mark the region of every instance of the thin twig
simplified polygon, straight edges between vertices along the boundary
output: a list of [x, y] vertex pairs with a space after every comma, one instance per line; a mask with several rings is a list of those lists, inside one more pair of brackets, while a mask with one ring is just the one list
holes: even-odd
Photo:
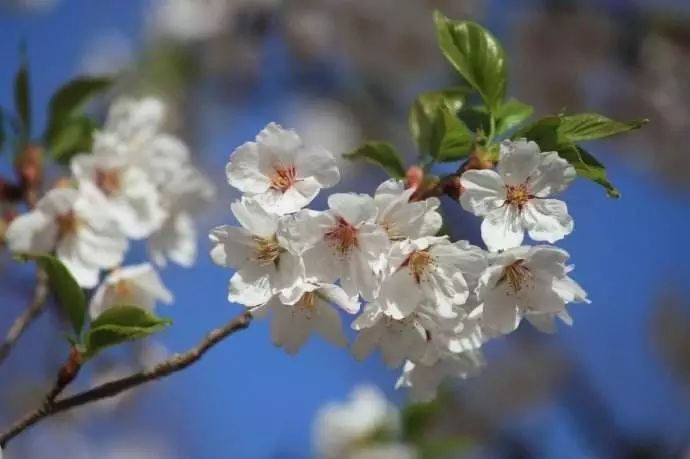
[[39, 269], [37, 273], [37, 280], [32, 301], [25, 311], [16, 319], [7, 334], [4, 341], [0, 347], [0, 365], [4, 362], [15, 344], [21, 336], [28, 328], [33, 321], [42, 311], [46, 303], [48, 292], [48, 280], [47, 276], [43, 270]]
[[0, 447], [4, 448], [10, 440], [43, 419], [76, 407], [115, 396], [125, 391], [148, 382], [164, 378], [174, 373], [184, 369], [198, 361], [206, 352], [227, 337], [240, 330], [247, 328], [251, 322], [252, 316], [250, 312], [244, 312], [221, 327], [212, 331], [195, 347], [182, 354], [177, 354], [150, 369], [139, 372], [126, 377], [108, 382], [91, 389], [51, 403], [45, 403], [39, 408], [16, 422], [7, 430], [0, 435]]

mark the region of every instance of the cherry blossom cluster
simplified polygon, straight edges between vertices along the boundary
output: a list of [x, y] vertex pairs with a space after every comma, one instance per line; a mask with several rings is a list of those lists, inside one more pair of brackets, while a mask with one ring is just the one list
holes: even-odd
[[574, 225], [564, 202], [548, 197], [563, 190], [576, 175], [572, 166], [552, 152], [541, 152], [535, 143], [522, 140], [502, 142], [497, 169], [469, 170], [462, 175], [461, 207], [483, 218], [481, 235], [488, 250], [440, 234], [442, 219], [438, 197], [419, 198], [416, 187], [395, 179], [387, 180], [376, 189], [374, 195], [335, 192], [328, 197], [328, 210], [306, 209], [322, 189], [335, 186], [340, 176], [335, 157], [325, 149], [306, 147], [296, 133], [271, 122], [256, 138], [233, 151], [226, 169], [228, 183], [243, 193], [230, 207], [240, 226], [221, 226], [211, 230], [212, 258], [218, 264], [236, 269], [230, 281], [228, 301], [246, 305], [256, 317], [271, 316], [271, 340], [290, 354], [296, 353], [314, 332], [337, 346], [348, 345], [338, 309], [355, 316], [351, 326], [358, 334], [349, 348], [358, 360], [379, 348], [388, 367], [403, 367], [397, 386], [410, 388], [413, 399], [432, 399], [440, 382], [447, 377], [467, 377], [482, 367], [481, 345], [489, 339], [515, 331], [523, 317], [543, 331], [553, 331], [555, 317], [571, 323], [565, 304], [586, 301], [586, 293], [569, 276], [568, 253], [551, 245], [522, 245], [525, 230], [533, 241], [555, 242], [571, 232]]
[[[95, 133], [92, 151], [74, 156], [70, 164], [71, 177], [62, 179], [37, 202], [35, 208], [13, 220], [6, 233], [7, 244], [12, 252], [55, 253], [82, 288], [96, 288], [91, 300], [91, 314], [93, 318], [113, 304], [129, 304], [152, 310], [156, 301], [172, 302], [172, 295], [163, 285], [155, 269], [150, 263], [121, 267], [131, 240], [147, 240], [149, 256], [158, 266], [165, 266], [168, 260], [189, 267], [196, 259], [197, 237], [192, 212], [213, 196], [214, 191], [208, 179], [192, 164], [187, 147], [179, 138], [164, 132], [165, 107], [159, 100], [151, 98], [137, 99], [121, 98], [112, 105], [103, 128]], [[110, 271], [98, 287], [102, 271]]]

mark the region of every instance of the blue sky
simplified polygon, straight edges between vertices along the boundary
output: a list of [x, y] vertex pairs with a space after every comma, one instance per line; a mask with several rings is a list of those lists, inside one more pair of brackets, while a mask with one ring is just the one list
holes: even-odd
[[[623, 196], [620, 200], [610, 200], [599, 186], [580, 180], [565, 195], [577, 229], [561, 245], [572, 253], [576, 279], [587, 289], [593, 304], [573, 307], [574, 327], [566, 327], [550, 340], [573, 356], [620, 426], [631, 436], [657, 431], [675, 442], [690, 438], [690, 401], [654, 353], [649, 342], [649, 319], [655, 295], [670, 281], [686, 287], [690, 282], [688, 235], [690, 231], [689, 196], [669, 190], [643, 171], [632, 168], [611, 153], [609, 144], [591, 144], [590, 150], [605, 160]], [[317, 408], [329, 400], [344, 399], [356, 383], [373, 381], [387, 391], [394, 400], [402, 401], [404, 395], [391, 390], [397, 374], [385, 369], [378, 356], [358, 364], [344, 351], [315, 339], [296, 357], [288, 357], [270, 344], [267, 324], [259, 322], [218, 347], [193, 368], [169, 379], [143, 398], [143, 414], [119, 430], [134, 429], [139, 425], [170, 433], [178, 445], [180, 457], [227, 458], [305, 457], [309, 450], [310, 425]], [[52, 14], [29, 16], [0, 15], [0, 105], [11, 104], [11, 82], [17, 60], [17, 43], [26, 38], [32, 69], [35, 107], [44, 107], [53, 89], [76, 73], [88, 43], [106, 30], [117, 30], [136, 41], [140, 33], [142, 0], [64, 0]], [[177, 324], [161, 337], [168, 349], [181, 350], [194, 343], [208, 330], [235, 315], [240, 309], [225, 302], [229, 272], [215, 267], [204, 254], [206, 247], [203, 240], [200, 261], [194, 269], [168, 268], [163, 277], [176, 293], [176, 304], [167, 311]], [[204, 149], [214, 155], [206, 160], [208, 164], [220, 164], [234, 147], [252, 137], [268, 121], [283, 118], [280, 102], [290, 98], [290, 82], [277, 81], [287, 57], [265, 67], [265, 77], [248, 104], [216, 121]], [[528, 438], [539, 438], [539, 450], [548, 456], [575, 457], [596, 453], [577, 430], [563, 400], [518, 416], [512, 427]], [[204, 219], [209, 226], [229, 222], [229, 215]], [[44, 321], [28, 337], [37, 336], [53, 323]], [[230, 190], [220, 189], [218, 198], [230, 201]], [[44, 115], [39, 109], [36, 114], [39, 126]], [[108, 436], [108, 429], [94, 434]], [[217, 129], [223, 124], [233, 129]]]

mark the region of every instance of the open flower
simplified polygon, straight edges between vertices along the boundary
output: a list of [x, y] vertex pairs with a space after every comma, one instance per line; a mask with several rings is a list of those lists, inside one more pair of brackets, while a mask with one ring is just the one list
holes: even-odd
[[495, 256], [491, 265], [481, 277], [477, 289], [477, 298], [480, 303], [482, 323], [486, 326], [501, 333], [510, 333], [517, 328], [522, 317], [526, 315], [538, 314], [562, 315], [565, 310], [565, 304], [573, 302], [588, 302], [584, 291], [568, 274], [572, 268], [565, 265], [569, 256], [564, 250], [550, 246], [542, 245], [531, 247], [525, 246], [509, 250]]
[[574, 225], [564, 201], [547, 198], [565, 189], [576, 175], [574, 168], [564, 159], [560, 158], [556, 152], [547, 152], [541, 153], [537, 144], [523, 139], [516, 141], [507, 141], [502, 144], [497, 170], [468, 170], [460, 177], [463, 190], [460, 199], [462, 206], [471, 213], [484, 217], [481, 227], [482, 238], [489, 249], [494, 251], [517, 247], [522, 243], [525, 229], [533, 240], [553, 243], [571, 233]]
[[359, 332], [352, 347], [353, 355], [359, 360], [366, 358], [375, 348], [380, 347], [385, 364], [392, 368], [400, 366], [406, 360], [419, 361], [424, 357], [427, 345], [427, 331], [416, 313], [410, 315], [399, 321], [386, 315], [380, 305], [376, 303], [369, 303], [362, 312], [352, 324], [352, 328]]
[[162, 205], [166, 212], [167, 217], [161, 226], [149, 237], [148, 244], [149, 252], [154, 262], [160, 266], [165, 266], [168, 259], [182, 266], [188, 267], [192, 265], [196, 259], [197, 251], [197, 231], [192, 215], [207, 206], [215, 194], [215, 189], [206, 176], [190, 164], [181, 164], [166, 180], [165, 184], [160, 187]]
[[273, 316], [271, 324], [271, 334], [273, 342], [276, 346], [281, 347], [289, 354], [295, 354], [306, 342], [312, 333], [316, 332], [332, 344], [339, 346], [345, 346], [347, 341], [343, 331], [341, 319], [338, 311], [331, 305], [336, 305], [352, 315], [359, 311], [359, 303], [356, 296], [351, 298], [340, 287], [331, 284], [317, 283], [309, 283], [302, 287], [303, 294], [291, 304], [283, 304], [277, 296], [267, 303], [253, 310], [253, 314], [261, 317], [270, 311]]
[[322, 188], [332, 187], [339, 181], [340, 175], [335, 159], [331, 153], [321, 148], [306, 148], [297, 133], [283, 128], [275, 123], [270, 123], [256, 136], [256, 142], [249, 142], [242, 145], [234, 151], [226, 168], [228, 183], [243, 192], [253, 196], [268, 211], [281, 215], [295, 212], [310, 203]]
[[450, 243], [446, 237], [427, 237], [406, 241], [393, 247], [389, 256], [389, 262], [392, 272], [383, 282], [380, 294], [377, 300], [386, 313], [395, 319], [401, 319], [413, 313], [423, 301], [434, 305], [439, 314], [445, 317], [456, 317], [456, 307], [464, 303], [470, 293], [463, 273], [466, 271], [477, 276], [487, 267], [486, 258], [482, 250], [464, 242]]
[[377, 188], [374, 198], [378, 211], [376, 222], [385, 230], [391, 241], [399, 241], [408, 238], [415, 239], [427, 236], [436, 236], [442, 225], [442, 218], [438, 210], [440, 203], [439, 198], [431, 197], [423, 201], [410, 202], [411, 197], [415, 191], [415, 187], [405, 189], [403, 181], [391, 179], [384, 182]]
[[328, 200], [330, 210], [324, 212], [302, 211], [286, 225], [286, 233], [290, 234], [293, 246], [303, 256], [307, 277], [315, 277], [327, 282], [334, 282], [339, 279], [344, 290], [351, 296], [360, 293], [366, 300], [372, 300], [377, 296], [390, 242], [384, 230], [375, 223], [377, 209], [373, 199], [369, 195], [350, 193], [332, 194]]
[[89, 187], [83, 187], [78, 190], [69, 188], [57, 188], [50, 191], [38, 202], [35, 209], [13, 220], [5, 234], [10, 250], [17, 252], [51, 252], [55, 250], [57, 256], [70, 271], [80, 285], [85, 288], [90, 288], [98, 284], [99, 270], [113, 268], [121, 263], [128, 244], [126, 239], [109, 214], [102, 195]]
[[93, 295], [90, 303], [89, 310], [91, 317], [95, 318], [110, 307], [117, 305], [137, 306], [150, 312], [154, 311], [155, 306], [158, 301], [168, 304], [172, 302], [174, 296], [163, 284], [158, 274], [149, 263], [144, 263], [115, 269], [105, 278]]
[[436, 397], [438, 387], [445, 379], [450, 377], [462, 379], [476, 375], [484, 365], [484, 359], [480, 350], [476, 349], [457, 354], [450, 354], [445, 358], [437, 360], [432, 364], [428, 365], [406, 361], [401, 375], [396, 383], [396, 389], [407, 388], [412, 402], [429, 402]]
[[142, 239], [147, 237], [160, 227], [167, 215], [161, 206], [159, 192], [142, 169], [132, 166], [128, 158], [107, 153], [96, 150], [93, 154], [87, 154], [79, 155], [73, 158], [71, 164], [72, 173], [82, 187], [89, 185], [103, 195], [102, 201], [106, 204], [110, 213], [126, 236], [133, 239]]
[[300, 257], [288, 251], [288, 243], [278, 234], [279, 224], [279, 216], [267, 213], [254, 198], [243, 197], [240, 201], [235, 201], [231, 206], [232, 212], [242, 227], [222, 226], [213, 229], [209, 235], [213, 245], [211, 256], [216, 264], [237, 269], [230, 281], [230, 286], [228, 300], [251, 307], [265, 303], [276, 293], [280, 293], [282, 300], [289, 302], [301, 293], [297, 288], [303, 285], [304, 271]]

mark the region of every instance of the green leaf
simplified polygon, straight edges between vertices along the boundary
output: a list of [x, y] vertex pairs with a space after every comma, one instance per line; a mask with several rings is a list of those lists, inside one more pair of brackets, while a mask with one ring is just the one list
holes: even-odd
[[465, 107], [458, 113], [458, 117], [464, 122], [471, 131], [477, 133], [481, 132], [485, 134], [489, 134], [491, 127], [491, 123], [490, 116], [485, 107], [481, 106], [475, 106], [473, 107]]
[[588, 178], [601, 185], [606, 189], [608, 195], [613, 198], [620, 198], [620, 191], [612, 184], [608, 180], [605, 166], [601, 163], [593, 156], [578, 145], [573, 145], [568, 147], [561, 147], [558, 151], [559, 155], [568, 161], [575, 169], [578, 175], [584, 177]]
[[54, 159], [61, 163], [66, 164], [76, 154], [90, 151], [93, 143], [93, 134], [96, 128], [95, 124], [89, 117], [82, 115], [63, 120], [63, 124], [55, 127], [45, 141], [48, 150]]
[[496, 126], [496, 135], [499, 135], [519, 125], [528, 119], [533, 113], [533, 107], [518, 101], [514, 99], [510, 99], [499, 107], [495, 112]]
[[59, 121], [65, 118], [80, 114], [84, 107], [91, 99], [109, 89], [113, 83], [112, 77], [97, 77], [81, 76], [70, 81], [59, 88], [52, 96], [49, 105], [49, 111], [50, 119]]
[[557, 116], [551, 116], [540, 120], [515, 134], [512, 138], [519, 138], [523, 137], [536, 142], [542, 151], [557, 151], [560, 156], [568, 161], [575, 169], [578, 175], [589, 179], [603, 186], [610, 197], [618, 198], [621, 194], [614, 185], [608, 181], [605, 166], [594, 157], [579, 146], [575, 144], [573, 139], [581, 137], [577, 135], [584, 135], [585, 130], [570, 130], [573, 128], [563, 128], [563, 121], [569, 117]]
[[410, 404], [404, 407], [402, 414], [402, 438], [404, 442], [415, 444], [420, 444], [423, 440], [426, 433], [430, 431], [442, 408], [442, 404], [438, 398], [430, 402]]
[[391, 177], [398, 178], [403, 178], [406, 172], [405, 167], [399, 154], [391, 144], [384, 142], [371, 141], [364, 144], [352, 152], [344, 154], [343, 157], [350, 159], [357, 159], [362, 158], [383, 168]]
[[432, 157], [436, 160], [450, 162], [458, 160], [469, 155], [472, 149], [473, 141], [473, 135], [466, 125], [445, 107], [439, 107], [435, 113], [430, 136], [430, 152]]
[[430, 138], [435, 115], [439, 107], [443, 106], [448, 108], [451, 113], [457, 113], [463, 107], [466, 98], [471, 92], [470, 88], [460, 87], [456, 87], [438, 91], [434, 91], [423, 93], [417, 97], [410, 110], [408, 118], [408, 124], [411, 134], [423, 156], [431, 153]]
[[138, 306], [126, 305], [118, 305], [109, 308], [92, 321], [90, 329], [86, 334], [85, 343], [87, 357], [91, 357], [105, 348], [126, 342], [140, 339], [159, 332], [171, 324], [171, 320], [160, 318]]
[[639, 128], [649, 121], [645, 119], [628, 122], [622, 122], [616, 121], [595, 113], [584, 113], [573, 115], [561, 116], [560, 120], [559, 135], [572, 142], [592, 140], [608, 137], [628, 132]]
[[19, 117], [21, 124], [21, 137], [25, 142], [31, 137], [31, 99], [29, 81], [29, 71], [27, 57], [22, 55], [20, 67], [15, 76], [14, 83], [14, 97], [15, 109]]
[[507, 69], [505, 53], [499, 42], [485, 29], [476, 23], [465, 21], [452, 21], [436, 11], [434, 15], [439, 45], [444, 55], [469, 84], [479, 92], [491, 112], [495, 111], [500, 105], [505, 95], [507, 80]]
[[445, 437], [443, 438], [435, 439], [421, 442], [417, 447], [420, 453], [420, 459], [432, 459], [456, 457], [464, 457], [472, 448], [472, 441], [466, 437]]
[[86, 300], [83, 291], [67, 268], [63, 264], [60, 260], [48, 254], [20, 253], [16, 255], [18, 260], [23, 261], [34, 261], [45, 271], [49, 278], [52, 291], [56, 294], [61, 306], [67, 315], [76, 334], [79, 335], [83, 327], [86, 313]]

